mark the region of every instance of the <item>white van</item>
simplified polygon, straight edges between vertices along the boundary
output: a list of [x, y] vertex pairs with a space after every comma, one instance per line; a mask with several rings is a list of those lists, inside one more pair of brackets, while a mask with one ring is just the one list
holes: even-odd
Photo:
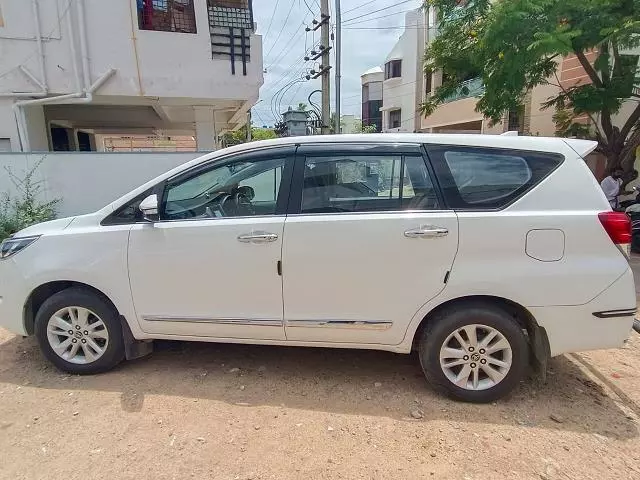
[[595, 148], [596, 142], [555, 138], [462, 135], [386, 134], [287, 138], [241, 145], [211, 153], [167, 172], [93, 214], [55, 220], [28, 228], [2, 243], [0, 267], [0, 324], [18, 335], [36, 335], [45, 356], [63, 371], [84, 374], [106, 371], [125, 359], [149, 353], [154, 339], [373, 349], [407, 354], [416, 349], [428, 381], [460, 400], [490, 402], [514, 389], [532, 360], [544, 368], [549, 357], [573, 351], [620, 347], [631, 330], [636, 303], [633, 276], [627, 261], [631, 224], [625, 214], [613, 212], [582, 158]]

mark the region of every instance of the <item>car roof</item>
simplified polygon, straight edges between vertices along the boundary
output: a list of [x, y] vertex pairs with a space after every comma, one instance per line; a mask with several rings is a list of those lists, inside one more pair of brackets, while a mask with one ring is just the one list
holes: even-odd
[[329, 143], [342, 143], [349, 142], [379, 144], [400, 143], [433, 144], [479, 146], [554, 152], [562, 151], [568, 145], [582, 156], [590, 153], [598, 143], [590, 140], [569, 139], [552, 137], [474, 134], [441, 134], [419, 133], [375, 133], [373, 134], [352, 134], [305, 136], [287, 137], [246, 143], [226, 148], [212, 153], [202, 160], [216, 157], [220, 155], [254, 150], [260, 148], [294, 145], [299, 145]]

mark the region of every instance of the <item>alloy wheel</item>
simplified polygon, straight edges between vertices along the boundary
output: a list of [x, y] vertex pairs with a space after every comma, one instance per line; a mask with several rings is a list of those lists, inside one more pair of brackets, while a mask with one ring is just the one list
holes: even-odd
[[47, 338], [50, 346], [57, 355], [68, 362], [76, 364], [88, 364], [96, 361], [104, 354], [108, 346], [109, 334], [105, 324], [99, 316], [87, 308], [75, 306], [70, 306], [59, 310], [50, 317], [47, 326]]
[[457, 329], [447, 337], [441, 347], [439, 357], [441, 368], [447, 379], [457, 386], [466, 390], [485, 390], [493, 387], [502, 381], [511, 369], [513, 354], [511, 346], [507, 339], [495, 328], [479, 324], [471, 324]]

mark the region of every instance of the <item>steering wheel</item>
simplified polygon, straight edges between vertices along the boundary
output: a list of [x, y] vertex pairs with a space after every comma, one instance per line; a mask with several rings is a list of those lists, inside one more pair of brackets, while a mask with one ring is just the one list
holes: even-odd
[[253, 188], [246, 186], [242, 186], [236, 188], [232, 195], [232, 199], [236, 210], [236, 215], [241, 216], [246, 216], [255, 215], [255, 210], [251, 202], [255, 195]]

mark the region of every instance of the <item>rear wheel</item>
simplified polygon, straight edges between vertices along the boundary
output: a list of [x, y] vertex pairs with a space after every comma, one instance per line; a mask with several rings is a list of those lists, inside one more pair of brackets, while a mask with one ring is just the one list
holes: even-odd
[[45, 301], [38, 311], [35, 321], [35, 333], [43, 354], [61, 370], [75, 374], [87, 374], [98, 373], [111, 369], [124, 359], [124, 344], [121, 325], [117, 313], [109, 302], [100, 296], [88, 290], [80, 288], [70, 288], [57, 293]]
[[426, 377], [432, 384], [458, 400], [481, 403], [495, 400], [509, 393], [523, 377], [528, 361], [528, 344], [523, 330], [508, 313], [496, 306], [480, 302], [456, 307], [440, 312], [423, 332], [419, 347], [420, 362]]

